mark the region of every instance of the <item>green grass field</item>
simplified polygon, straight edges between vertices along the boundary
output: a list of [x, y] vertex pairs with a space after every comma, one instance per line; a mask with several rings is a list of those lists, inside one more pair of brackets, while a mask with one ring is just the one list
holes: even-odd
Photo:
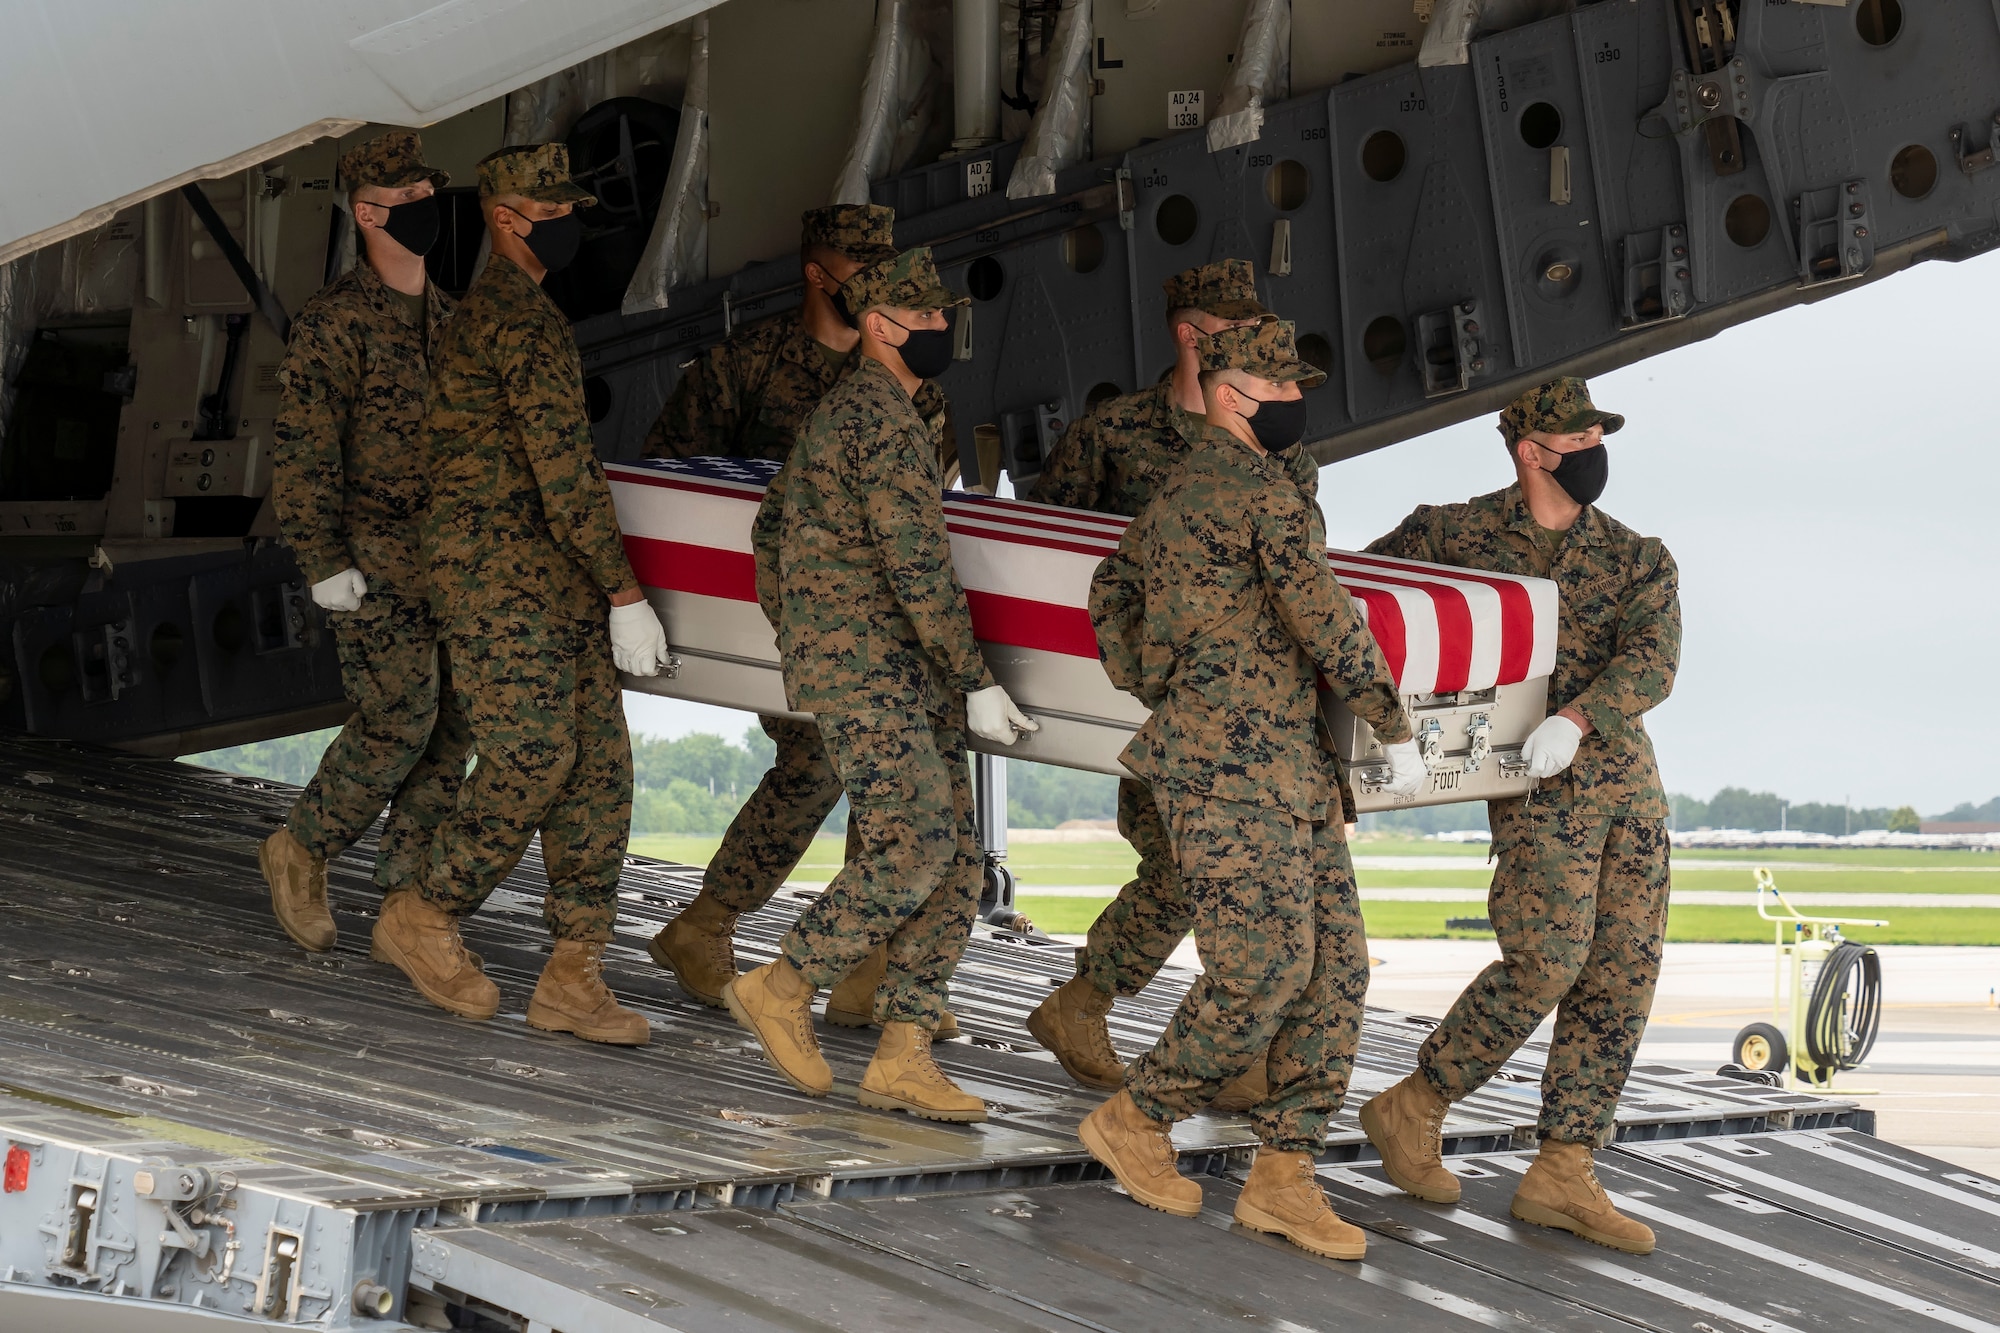
[[[1944, 908], [1870, 909], [1855, 913], [1892, 921], [1887, 929], [1854, 927], [1844, 931], [1848, 939], [1871, 944], [2000, 945], [2000, 911], [1988, 909], [1965, 911]], [[1384, 903], [1363, 903], [1363, 915], [1369, 935], [1379, 938], [1490, 938], [1490, 932], [1446, 930], [1445, 920], [1485, 915], [1480, 904]], [[1753, 909], [1701, 906], [1670, 907], [1667, 939], [1687, 942], [1772, 944], [1772, 927], [1758, 919]], [[1024, 893], [1017, 903], [1039, 929], [1050, 934], [1082, 935], [1110, 898], [1040, 897]]]
[[[1754, 886], [1749, 868], [1703, 865], [1717, 860], [1769, 864], [1782, 891], [1954, 894], [2000, 892], [2000, 859], [1983, 853], [1884, 849], [1800, 849], [1753, 853], [1737, 851], [1687, 851], [1675, 853], [1674, 885], [1681, 890], [1748, 890]], [[1118, 886], [1131, 876], [1136, 857], [1124, 843], [1109, 843], [1015, 844], [1008, 861], [1022, 885], [1021, 904], [1042, 931], [1081, 935]], [[1887, 929], [1853, 928], [1849, 937], [1871, 943], [2000, 945], [2000, 909], [1867, 907], [1853, 909], [1853, 915], [1891, 920]], [[1361, 870], [1361, 887], [1486, 888], [1490, 877], [1483, 846], [1371, 838], [1354, 846], [1360, 856], [1462, 856], [1469, 862], [1464, 870]], [[1384, 938], [1479, 937], [1471, 932], [1446, 932], [1445, 918], [1483, 915], [1478, 903], [1366, 903], [1363, 909], [1370, 933]], [[1670, 910], [1668, 939], [1691, 942], [1770, 942], [1772, 930], [1749, 908], [1679, 905]], [[719, 837], [652, 835], [632, 840], [633, 854], [705, 865], [719, 844]], [[794, 876], [801, 881], [826, 881], [838, 871], [843, 848], [839, 837], [818, 837]], [[1040, 896], [1035, 885], [1103, 886], [1103, 896]], [[1809, 908], [1808, 913], [1844, 915], [1835, 909]]]

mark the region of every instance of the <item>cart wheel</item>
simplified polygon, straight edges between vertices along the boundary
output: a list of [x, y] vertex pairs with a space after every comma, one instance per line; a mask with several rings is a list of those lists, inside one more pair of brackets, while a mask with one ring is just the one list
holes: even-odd
[[1733, 1049], [1734, 1062], [1752, 1071], [1785, 1070], [1789, 1055], [1788, 1042], [1784, 1034], [1772, 1024], [1759, 1022], [1748, 1025], [1737, 1034]]

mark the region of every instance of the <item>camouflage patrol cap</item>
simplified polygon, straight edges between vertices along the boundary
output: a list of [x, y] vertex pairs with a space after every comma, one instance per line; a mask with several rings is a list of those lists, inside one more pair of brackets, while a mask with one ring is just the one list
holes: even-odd
[[1278, 317], [1260, 303], [1257, 295], [1254, 268], [1247, 260], [1227, 259], [1189, 269], [1172, 277], [1164, 285], [1168, 312], [1190, 308], [1221, 319], [1273, 321]]
[[449, 180], [448, 173], [424, 163], [420, 136], [413, 131], [395, 130], [376, 136], [350, 149], [339, 158], [336, 177], [344, 190], [350, 191], [359, 186], [398, 188], [410, 186], [427, 179], [437, 188], [443, 188]]
[[511, 195], [549, 204], [570, 203], [585, 207], [596, 205], [597, 199], [571, 180], [567, 146], [563, 142], [514, 146], [501, 149], [481, 159], [477, 168], [478, 187], [482, 198]]
[[867, 204], [863, 205], [834, 205], [807, 210], [802, 216], [802, 249], [823, 246], [864, 264], [872, 264], [896, 255], [893, 237], [895, 210], [887, 206]]
[[939, 276], [929, 247], [917, 247], [877, 261], [860, 270], [841, 286], [840, 293], [848, 311], [856, 322], [869, 310], [880, 307], [917, 311], [946, 308], [966, 303], [970, 299], [946, 289]]
[[1616, 432], [1625, 424], [1623, 416], [1594, 408], [1585, 379], [1575, 377], [1561, 377], [1526, 392], [1501, 412], [1498, 428], [1510, 446], [1532, 432], [1567, 434], [1585, 431], [1594, 425], [1602, 425], [1605, 434]]
[[1325, 372], [1300, 359], [1295, 348], [1295, 326], [1293, 322], [1274, 319], [1254, 325], [1233, 328], [1197, 339], [1196, 346], [1202, 371], [1233, 369], [1276, 382], [1296, 381], [1303, 388], [1314, 388], [1326, 379]]

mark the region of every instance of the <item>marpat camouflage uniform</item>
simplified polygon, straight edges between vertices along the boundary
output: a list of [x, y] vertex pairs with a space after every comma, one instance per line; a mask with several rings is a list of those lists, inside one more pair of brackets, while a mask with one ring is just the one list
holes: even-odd
[[[447, 331], [426, 422], [433, 499], [426, 535], [434, 604], [448, 634], [458, 689], [480, 757], [437, 841], [422, 890], [428, 903], [460, 915], [476, 910], [540, 830], [550, 889], [544, 916], [557, 939], [610, 940], [615, 913], [615, 893], [629, 831], [633, 765], [608, 634], [608, 596], [636, 590], [585, 410], [580, 357], [566, 319], [534, 280], [510, 260], [494, 254]], [[482, 195], [514, 194], [549, 202], [588, 200], [569, 180], [566, 151], [558, 143], [504, 150], [479, 166]]]
[[[1373, 553], [1553, 579], [1562, 593], [1557, 655], [1549, 690], [1549, 713], [1574, 707], [1593, 724], [1569, 768], [1541, 782], [1527, 798], [1488, 803], [1496, 865], [1488, 906], [1504, 956], [1477, 976], [1422, 1048], [1418, 1066], [1438, 1092], [1455, 1100], [1481, 1087], [1553, 1009], [1557, 1024], [1543, 1085], [1542, 1138], [1599, 1143], [1607, 1134], [1646, 1023], [1661, 962], [1669, 886], [1667, 804], [1642, 715], [1667, 697], [1677, 668], [1681, 638], [1676, 566], [1664, 547], [1588, 505], [1567, 533], [1550, 534], [1538, 526], [1517, 484], [1466, 503], [1418, 508], [1398, 529], [1367, 547]], [[1564, 433], [1602, 421], [1610, 431], [1623, 421], [1592, 409], [1584, 382], [1570, 378], [1532, 392], [1508, 410], [1501, 429], [1511, 442], [1532, 429]]]
[[[1151, 387], [1103, 401], [1070, 424], [1026, 497], [1038, 502], [1135, 518], [1185, 458], [1192, 440], [1200, 438], [1203, 422], [1177, 405], [1171, 373]], [[1154, 977], [1189, 930], [1193, 912], [1181, 888], [1170, 845], [1148, 783], [1125, 777], [1118, 785], [1117, 828], [1139, 856], [1135, 874], [1092, 924], [1077, 963], [1078, 973], [1101, 993], [1136, 996]], [[1164, 285], [1169, 313], [1192, 308], [1225, 319], [1275, 319], [1257, 300], [1254, 271], [1246, 260], [1224, 260], [1178, 273]], [[1317, 465], [1300, 449], [1287, 460], [1289, 473], [1310, 499], [1317, 491]]]
[[[936, 444], [908, 394], [888, 368], [865, 356], [813, 413], [785, 469], [777, 570], [760, 578], [760, 596], [774, 600], [787, 697], [794, 708], [814, 714], [831, 762], [849, 798], [856, 853], [781, 943], [784, 954], [813, 987], [831, 986], [886, 940], [889, 966], [876, 998], [875, 1018], [936, 1028], [977, 908], [984, 864], [974, 824], [964, 733], [963, 695], [994, 683], [977, 649], [965, 596], [951, 564]], [[926, 248], [864, 268], [841, 289], [857, 319], [873, 308], [932, 310], [963, 301], [942, 287]]]
[[[802, 425], [825, 396], [853, 370], [859, 351], [839, 355], [815, 340], [791, 312], [752, 325], [688, 363], [645, 443], [646, 456], [670, 458], [713, 456], [786, 461]], [[703, 875], [703, 888], [730, 912], [753, 912], [766, 904], [796, 867], [843, 790], [813, 723], [767, 715], [758, 722], [776, 746], [773, 763], [735, 816]], [[865, 263], [893, 256], [894, 209], [876, 205], [836, 205], [809, 210], [802, 218], [802, 248], [825, 246]], [[752, 542], [760, 562], [774, 566], [782, 494], [772, 508], [760, 513]], [[943, 437], [944, 395], [927, 382], [914, 398], [920, 412]]]
[[[1318, 508], [1291, 482], [1283, 459], [1259, 454], [1222, 428], [1204, 425], [1196, 448], [1125, 535], [1092, 584], [1091, 610], [1112, 675], [1154, 709], [1120, 759], [1152, 784], [1189, 904], [1205, 968], [1156, 1046], [1128, 1068], [1125, 1086], [1142, 1113], [1168, 1124], [1198, 1111], [1266, 1049], [1271, 1096], [1250, 1114], [1263, 1143], [1276, 1149], [1316, 1151], [1346, 1089], [1367, 975], [1364, 941], [1333, 766], [1318, 738], [1316, 681], [1320, 677], [1389, 742], [1409, 739], [1411, 727], [1382, 654], [1327, 563]], [[1202, 365], [1315, 385], [1325, 376], [1296, 360], [1290, 323], [1222, 332], [1203, 341]]]
[[[376, 861], [375, 880], [384, 893], [416, 883], [436, 829], [454, 804], [470, 748], [469, 732], [453, 692], [429, 603], [419, 532], [429, 493], [419, 438], [432, 357], [453, 308], [449, 297], [427, 281], [422, 326], [364, 259], [312, 299], [296, 318], [279, 376], [283, 400], [274, 431], [273, 509], [308, 581], [316, 584], [353, 567], [365, 578], [368, 593], [357, 611], [330, 613], [347, 697], [356, 707], [287, 817], [287, 827], [314, 857], [330, 858], [347, 849], [388, 805]], [[445, 178], [422, 163], [419, 136], [400, 130], [370, 140], [343, 155], [337, 173], [343, 190], [367, 184], [394, 187]]]

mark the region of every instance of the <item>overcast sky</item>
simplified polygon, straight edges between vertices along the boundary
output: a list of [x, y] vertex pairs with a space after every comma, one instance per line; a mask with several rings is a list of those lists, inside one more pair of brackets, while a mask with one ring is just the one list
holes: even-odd
[[[1596, 403], [1629, 419], [1611, 443], [1611, 479], [1600, 507], [1641, 532], [1663, 538], [1679, 564], [1686, 638], [1675, 695], [1649, 718], [1668, 789], [1705, 798], [1727, 784], [1774, 791], [1791, 800], [1916, 807], [1926, 815], [2000, 794], [2000, 452], [1995, 449], [2000, 375], [1993, 324], [2000, 309], [2000, 255], [1954, 265], [1935, 263], [1809, 307], [1781, 313], [1593, 381]], [[1481, 419], [1325, 469], [1320, 486], [1332, 543], [1357, 547], [1390, 528], [1416, 504], [1458, 500], [1506, 485], [1512, 474], [1492, 421]], [[739, 737], [749, 716], [628, 693], [633, 729], [667, 736], [708, 729]]]

